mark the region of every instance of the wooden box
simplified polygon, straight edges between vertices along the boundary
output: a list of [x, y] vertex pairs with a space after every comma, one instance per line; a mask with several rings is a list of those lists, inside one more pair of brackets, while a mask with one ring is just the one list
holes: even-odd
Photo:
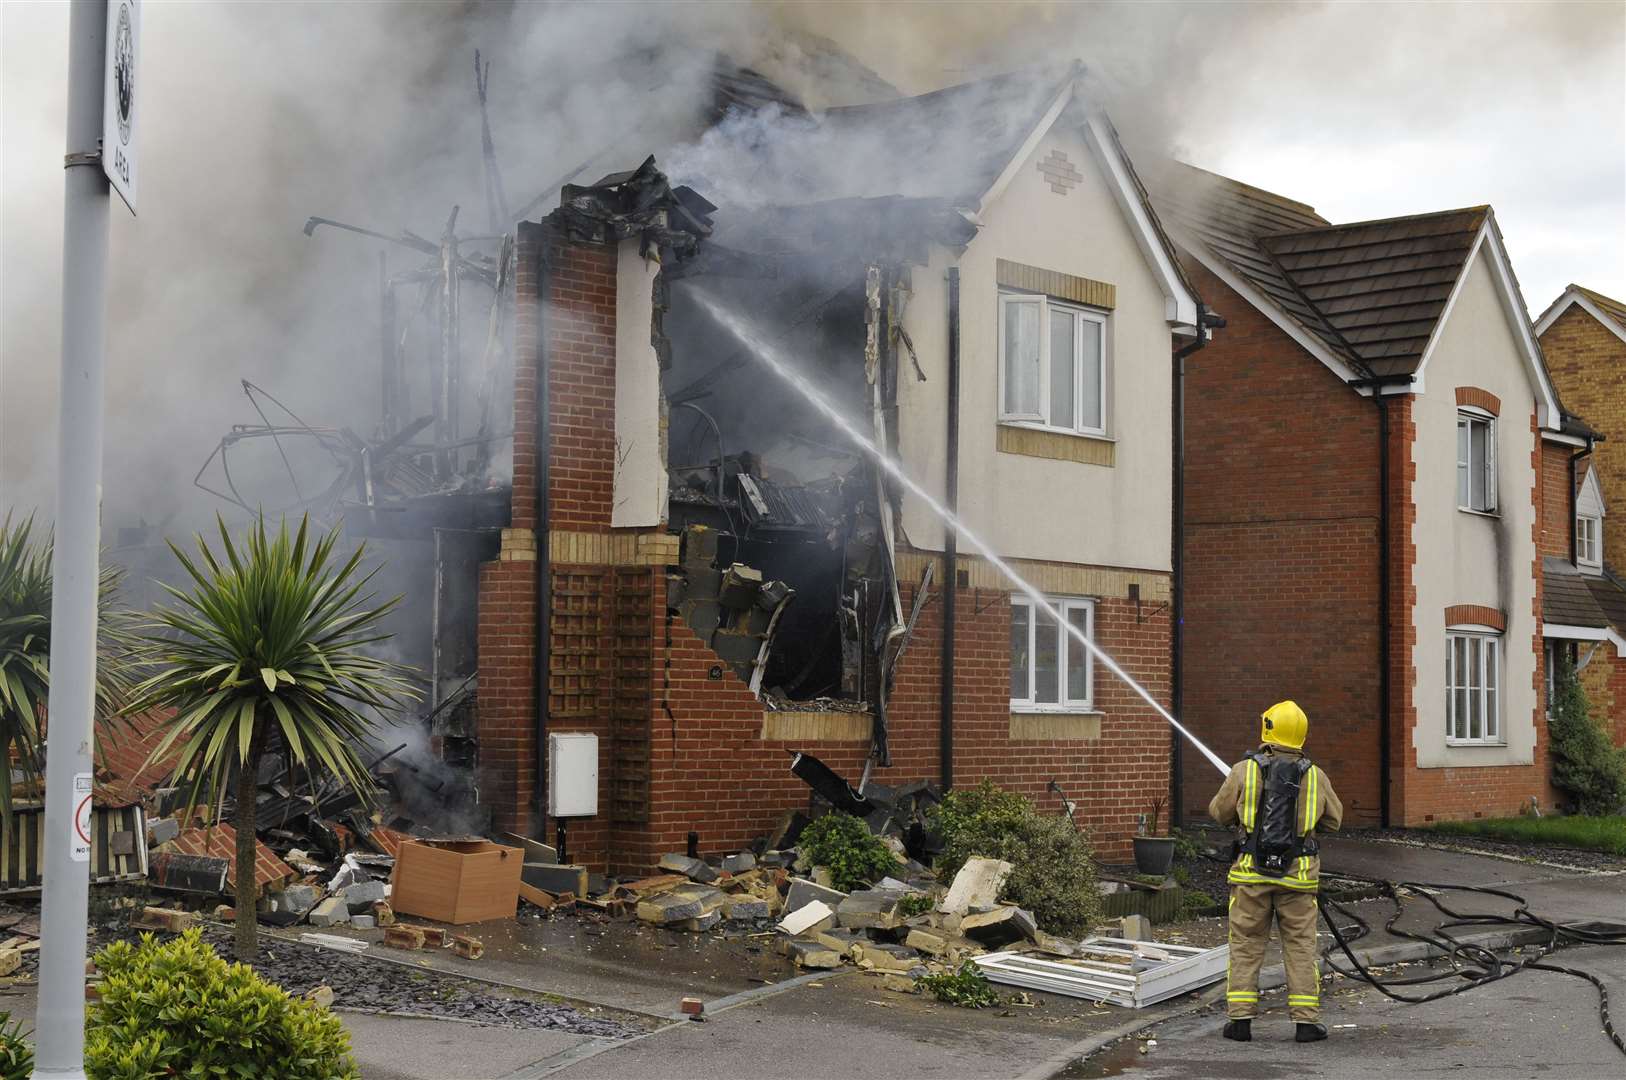
[[420, 841], [402, 843], [392, 874], [391, 907], [397, 915], [414, 915], [454, 925], [515, 916], [525, 851], [485, 841]]

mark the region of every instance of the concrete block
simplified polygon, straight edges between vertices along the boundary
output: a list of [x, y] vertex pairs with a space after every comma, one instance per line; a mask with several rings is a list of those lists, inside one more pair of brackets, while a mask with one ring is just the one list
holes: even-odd
[[423, 948], [425, 944], [425, 934], [421, 928], [403, 925], [396, 925], [385, 930], [384, 944], [389, 947], [405, 950], [415, 950]]
[[870, 942], [858, 945], [857, 960], [871, 964], [874, 970], [900, 973], [909, 971], [920, 965], [920, 957], [914, 950], [903, 946]]
[[844, 955], [851, 955], [854, 946], [867, 942], [867, 938], [855, 931], [841, 928], [831, 928], [813, 932], [807, 935]]
[[139, 916], [132, 922], [132, 926], [141, 929], [161, 930], [178, 934], [201, 923], [201, 917], [198, 913], [174, 909], [167, 909], [149, 906], [144, 908]]
[[311, 909], [308, 920], [312, 926], [327, 927], [346, 924], [350, 919], [350, 912], [342, 896], [330, 896], [320, 902]]
[[1037, 925], [1031, 914], [1022, 909], [1010, 906], [1002, 906], [991, 911], [966, 915], [961, 921], [960, 933], [985, 948], [994, 949], [1023, 940], [1030, 940], [1037, 932]]
[[278, 910], [283, 910], [301, 914], [308, 912], [322, 899], [322, 893], [319, 887], [311, 885], [289, 885], [280, 892], [270, 895]]
[[782, 918], [777, 927], [782, 932], [794, 935], [813, 933], [830, 928], [834, 922], [834, 910], [826, 903], [819, 900], [812, 900], [801, 907], [791, 911]]
[[947, 893], [937, 907], [941, 913], [963, 915], [972, 910], [988, 910], [997, 903], [999, 892], [1013, 869], [1012, 865], [1005, 861], [975, 857], [968, 860], [956, 875]]
[[454, 952], [461, 957], [472, 960], [478, 960], [483, 956], [484, 946], [482, 941], [467, 935], [453, 935], [451, 946]]
[[148, 841], [149, 847], [156, 847], [173, 839], [179, 834], [180, 828], [179, 822], [172, 818], [159, 818], [148, 821]]
[[822, 901], [834, 911], [847, 894], [834, 889], [819, 885], [805, 878], [793, 878], [790, 882], [785, 901], [785, 911], [793, 912], [813, 901]]
[[722, 870], [735, 874], [739, 874], [753, 870], [756, 866], [756, 858], [751, 852], [746, 851], [724, 857], [722, 864]]
[[350, 918], [350, 924], [353, 928], [370, 930], [375, 928], [377, 924], [376, 919], [372, 914], [352, 914]]
[[1120, 919], [1121, 932], [1125, 940], [1152, 941], [1152, 933], [1150, 920], [1143, 915], [1126, 915]]
[[790, 958], [798, 967], [810, 969], [831, 969], [839, 967], [842, 961], [841, 954], [814, 940], [792, 939], [787, 944], [787, 952]]
[[726, 899], [725, 894], [709, 886], [689, 885], [676, 888], [669, 891], [648, 896], [638, 902], [636, 913], [639, 920], [661, 925], [697, 918], [718, 911]]
[[904, 974], [884, 973], [881, 976], [881, 983], [884, 989], [894, 992], [908, 994], [917, 993], [917, 988], [913, 977]]
[[662, 857], [659, 864], [659, 868], [670, 873], [681, 874], [696, 882], [709, 883], [716, 880], [718, 871], [702, 860], [678, 854], [669, 854]]
[[913, 928], [909, 933], [904, 943], [909, 948], [937, 957], [945, 955], [951, 946], [949, 936], [921, 928]]
[[714, 910], [698, 916], [684, 920], [676, 925], [689, 932], [703, 932], [713, 929], [721, 923], [723, 916], [721, 910]]
[[357, 881], [344, 887], [339, 894], [350, 912], [354, 914], [370, 912], [373, 904], [386, 899], [386, 886], [383, 881]]
[[22, 952], [15, 948], [2, 948], [0, 952], [0, 977], [8, 976], [14, 973], [20, 966], [22, 962]]
[[852, 892], [837, 907], [837, 922], [843, 927], [854, 929], [878, 928], [887, 929], [898, 926], [901, 922], [897, 909], [903, 893], [898, 891], [875, 889]]
[[555, 894], [569, 892], [577, 896], [589, 895], [589, 872], [585, 866], [577, 864], [555, 864], [527, 862], [522, 866], [521, 879], [527, 885]]
[[748, 895], [731, 896], [722, 903], [722, 916], [732, 921], [763, 919], [771, 915], [769, 901]]

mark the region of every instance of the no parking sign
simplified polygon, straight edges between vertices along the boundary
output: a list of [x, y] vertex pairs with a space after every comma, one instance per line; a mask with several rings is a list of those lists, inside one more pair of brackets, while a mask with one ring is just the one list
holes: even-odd
[[73, 785], [74, 795], [74, 806], [71, 856], [73, 861], [86, 862], [90, 860], [90, 839], [92, 815], [92, 775], [88, 773], [75, 774]]

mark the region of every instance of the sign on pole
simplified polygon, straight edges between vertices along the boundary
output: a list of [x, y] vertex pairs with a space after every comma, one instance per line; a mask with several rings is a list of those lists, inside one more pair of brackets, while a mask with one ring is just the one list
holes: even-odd
[[76, 862], [90, 862], [91, 828], [93, 809], [93, 791], [92, 774], [82, 773], [74, 776], [74, 800], [73, 833], [71, 839], [71, 859]]
[[132, 214], [136, 213], [137, 181], [137, 87], [140, 19], [138, 0], [109, 0], [107, 7], [107, 40], [101, 162], [112, 187], [120, 195]]

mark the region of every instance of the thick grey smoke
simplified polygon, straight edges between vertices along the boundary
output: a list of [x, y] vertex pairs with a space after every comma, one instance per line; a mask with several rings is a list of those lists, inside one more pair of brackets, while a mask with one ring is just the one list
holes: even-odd
[[[1620, 237], [1626, 230], [1626, 119], [1622, 105], [1626, 7], [1538, 5], [1003, 4], [147, 4], [144, 37], [143, 203], [139, 222], [115, 211], [105, 510], [109, 526], [145, 519], [175, 529], [218, 505], [191, 488], [192, 474], [229, 423], [255, 420], [238, 387], [244, 377], [268, 388], [312, 422], [369, 431], [376, 418], [377, 242], [324, 230], [307, 239], [299, 229], [309, 214], [434, 237], [455, 202], [467, 229], [486, 223], [471, 65], [475, 47], [492, 60], [491, 116], [509, 199], [515, 210], [580, 166], [579, 181], [635, 165], [650, 151], [728, 183], [698, 136], [718, 53], [761, 70], [816, 109], [925, 91], [999, 72], [1080, 58], [1136, 155], [1170, 153], [1314, 204], [1330, 219], [1345, 220], [1491, 201], [1496, 205], [1530, 302], [1539, 308], [1569, 279], [1626, 294]], [[54, 442], [64, 7], [8, 4], [0, 8], [3, 85], [3, 323], [0, 327], [0, 505], [51, 508]], [[798, 122], [756, 132], [771, 149]], [[418, 258], [394, 249], [392, 269]]]

